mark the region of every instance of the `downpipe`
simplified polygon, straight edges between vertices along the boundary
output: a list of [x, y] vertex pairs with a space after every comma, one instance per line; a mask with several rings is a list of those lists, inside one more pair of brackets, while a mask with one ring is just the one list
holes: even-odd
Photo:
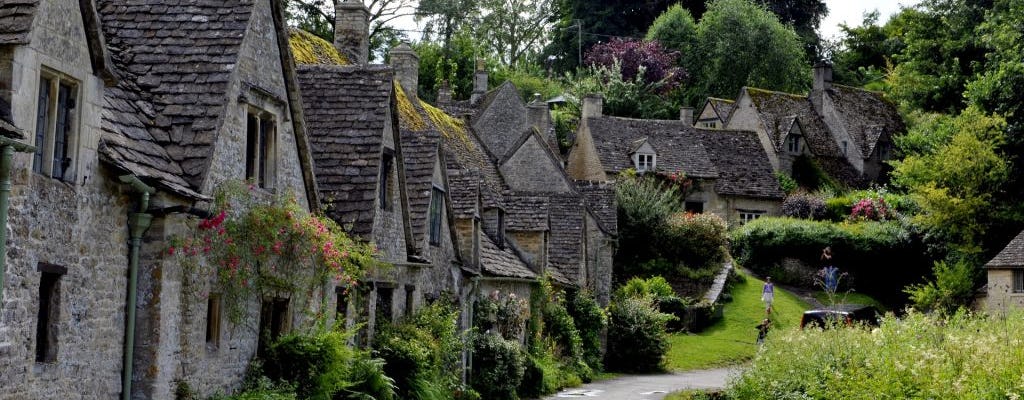
[[126, 311], [126, 324], [123, 354], [122, 390], [121, 399], [127, 400], [131, 399], [136, 318], [137, 291], [139, 255], [143, 236], [150, 226], [154, 215], [145, 212], [149, 209], [150, 194], [155, 193], [155, 189], [147, 185], [133, 175], [124, 175], [119, 178], [121, 182], [130, 185], [132, 189], [139, 194], [139, 212], [130, 212], [128, 216], [128, 223], [130, 238], [129, 268]]

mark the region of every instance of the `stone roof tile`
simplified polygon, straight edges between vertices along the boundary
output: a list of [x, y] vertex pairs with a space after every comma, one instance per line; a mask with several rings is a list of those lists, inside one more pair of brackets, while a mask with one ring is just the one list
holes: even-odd
[[1024, 267], [1024, 231], [1022, 231], [997, 255], [985, 265], [988, 268]]
[[639, 146], [641, 141], [646, 140], [657, 154], [656, 164], [659, 171], [674, 172], [683, 171], [688, 176], [698, 178], [716, 178], [719, 174], [702, 144], [690, 136], [678, 134], [688, 128], [687, 124], [677, 120], [653, 120], [635, 119], [605, 116], [586, 119], [586, 123], [590, 130], [600, 160], [606, 171], [617, 172], [634, 167], [631, 156], [635, 146]]
[[372, 232], [387, 112], [390, 107], [393, 73], [389, 67], [347, 67], [320, 65], [299, 65], [297, 73], [301, 89], [307, 129], [314, 160], [316, 177], [321, 196], [328, 205], [328, 216], [349, 228], [351, 232], [367, 239]]
[[548, 258], [550, 266], [557, 270], [571, 283], [579, 282], [582, 254], [585, 205], [582, 197], [575, 193], [551, 195], [549, 206], [549, 223], [550, 229]]
[[540, 194], [510, 193], [506, 195], [506, 216], [505, 220], [506, 226], [506, 230], [511, 231], [532, 232], [549, 230], [548, 215], [548, 210], [550, 199], [548, 196]]
[[883, 134], [896, 135], [905, 131], [905, 127], [896, 107], [893, 103], [884, 98], [882, 93], [841, 85], [833, 85], [831, 89], [826, 91], [827, 95], [831, 98], [838, 116], [838, 121], [853, 138], [863, 155], [868, 156], [873, 152]]
[[480, 257], [483, 273], [493, 276], [532, 279], [537, 277], [537, 274], [530, 269], [527, 264], [520, 259], [512, 250], [511, 246], [506, 244], [503, 249], [499, 248], [488, 235], [482, 235]]
[[617, 235], [617, 206], [614, 187], [611, 184], [585, 181], [576, 181], [576, 188], [583, 196], [589, 210], [594, 214], [602, 228], [608, 233], [612, 235]]
[[40, 0], [4, 0], [0, 2], [0, 45], [17, 45], [28, 44], [30, 37], [31, 29]]
[[715, 181], [715, 192], [719, 194], [760, 198], [782, 199], [784, 195], [774, 174], [769, 160], [755, 132], [699, 129], [692, 129], [692, 134], [696, 135], [704, 145], [719, 172], [719, 177]]

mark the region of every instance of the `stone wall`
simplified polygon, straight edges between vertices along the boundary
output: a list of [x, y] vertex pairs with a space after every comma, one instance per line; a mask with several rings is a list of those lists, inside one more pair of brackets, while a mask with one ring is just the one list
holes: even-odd
[[486, 108], [471, 121], [473, 129], [479, 134], [482, 142], [495, 157], [502, 158], [521, 137], [527, 130], [529, 123], [526, 106], [515, 87], [510, 84], [505, 84], [498, 88], [490, 95], [494, 97]]
[[524, 260], [531, 268], [534, 272], [541, 272], [546, 264], [546, 254], [547, 232], [541, 231], [509, 231], [506, 236], [516, 249], [518, 249]]
[[[401, 199], [404, 194], [404, 189], [401, 185], [398, 171], [404, 167], [396, 152], [393, 153], [389, 178], [388, 197], [389, 203], [384, 209], [379, 206], [381, 200], [379, 197], [375, 200], [374, 211], [376, 215], [373, 221], [372, 236], [373, 243], [380, 252], [378, 258], [383, 261], [395, 263], [406, 262], [408, 257], [405, 234], [405, 223], [407, 216], [404, 211]], [[393, 137], [394, 132], [389, 122], [385, 126], [382, 145], [392, 151], [395, 151], [395, 141]], [[386, 116], [386, 121], [391, 121], [390, 109]], [[380, 181], [378, 184], [378, 189], [375, 193], [379, 192]]]
[[599, 228], [596, 220], [588, 211], [585, 222], [586, 236], [585, 256], [586, 260], [586, 288], [592, 291], [601, 306], [609, 304], [612, 288], [612, 280], [614, 245], [613, 240]]
[[744, 130], [756, 132], [763, 148], [771, 164], [773, 171], [779, 171], [780, 167], [779, 156], [772, 141], [768, 136], [766, 129], [751, 101], [750, 96], [744, 93], [737, 101], [734, 110], [729, 118], [726, 129], [733, 130]]
[[985, 300], [985, 309], [991, 312], [1004, 312], [1009, 309], [1014, 308], [1024, 308], [1024, 293], [1013, 293], [1013, 269], [987, 269], [987, 296]]
[[548, 155], [545, 143], [536, 135], [531, 135], [523, 145], [506, 161], [500, 165], [500, 170], [510, 188], [517, 191], [544, 192], [570, 192], [570, 187], [558, 162]]
[[576, 180], [597, 181], [603, 182], [608, 181], [608, 177], [602, 165], [596, 149], [595, 144], [586, 119], [583, 119], [578, 127], [576, 140], [571, 149], [569, 154], [566, 168], [566, 172], [571, 178]]

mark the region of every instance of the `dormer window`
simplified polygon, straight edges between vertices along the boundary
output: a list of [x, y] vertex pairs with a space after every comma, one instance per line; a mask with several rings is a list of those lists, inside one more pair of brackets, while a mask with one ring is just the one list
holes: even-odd
[[645, 172], [654, 170], [656, 166], [656, 158], [655, 154], [646, 154], [642, 153], [636, 155], [635, 165], [637, 172]]
[[273, 114], [259, 109], [250, 108], [247, 113], [246, 160], [246, 180], [253, 182], [257, 187], [270, 189], [274, 187], [275, 178], [276, 124]]
[[54, 178], [67, 181], [74, 181], [72, 168], [77, 140], [77, 125], [76, 110], [78, 83], [61, 74], [44, 70], [41, 76], [38, 96], [35, 141], [36, 150], [33, 162], [33, 171]]
[[799, 135], [791, 134], [787, 138], [787, 151], [791, 154], [800, 154], [801, 141], [801, 137]]
[[888, 141], [883, 141], [878, 143], [877, 148], [878, 146], [878, 154], [880, 159], [885, 160], [889, 159], [891, 155], [892, 145]]
[[848, 142], [846, 141], [842, 141], [841, 143], [841, 147], [843, 155], [846, 156], [848, 155]]

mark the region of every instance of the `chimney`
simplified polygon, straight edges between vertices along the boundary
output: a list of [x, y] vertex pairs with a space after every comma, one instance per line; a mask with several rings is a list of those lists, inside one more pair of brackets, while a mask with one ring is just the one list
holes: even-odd
[[581, 119], [593, 118], [594, 117], [601, 117], [603, 112], [603, 96], [600, 94], [589, 94], [584, 97], [581, 114], [582, 113]]
[[418, 96], [418, 79], [419, 57], [411, 47], [406, 43], [402, 43], [389, 51], [391, 64], [395, 72], [396, 77], [409, 96]]
[[364, 64], [369, 62], [369, 20], [370, 10], [359, 0], [341, 0], [336, 3], [335, 20], [335, 33], [334, 46], [341, 53], [353, 64]]
[[810, 95], [810, 99], [816, 111], [820, 114], [822, 113], [823, 97], [825, 92], [831, 89], [832, 85], [832, 65], [827, 63], [818, 63], [813, 68], [813, 85]]
[[436, 102], [439, 104], [450, 104], [452, 101], [452, 93], [449, 84], [448, 80], [443, 80], [438, 90]]
[[528, 120], [529, 124], [537, 129], [541, 135], [546, 135], [552, 126], [548, 106], [544, 101], [542, 101], [539, 93], [534, 93], [534, 99], [527, 105], [528, 113]]
[[690, 126], [694, 125], [694, 107], [680, 107], [680, 119], [685, 125]]
[[470, 100], [471, 103], [475, 103], [480, 99], [481, 99], [488, 89], [488, 72], [487, 74], [485, 63], [483, 59], [478, 59], [476, 62], [476, 70], [473, 82], [473, 89]]

